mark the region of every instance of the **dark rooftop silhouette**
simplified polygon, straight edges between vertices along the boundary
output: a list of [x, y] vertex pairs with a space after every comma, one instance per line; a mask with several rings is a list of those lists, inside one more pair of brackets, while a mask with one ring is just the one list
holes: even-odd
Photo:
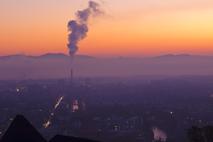
[[[32, 125], [25, 117], [21, 115], [17, 115], [5, 133], [2, 137], [0, 141], [1, 142], [47, 142], [44, 138]], [[96, 141], [89, 140], [87, 139], [74, 137], [57, 135], [58, 136], [53, 137], [50, 141], [51, 142], [98, 142]]]
[[26, 118], [20, 115], [17, 115], [13, 121], [10, 125], [8, 129], [3, 136], [0, 142], [46, 142], [46, 141], [38, 131], [31, 125], [29, 121], [25, 119]]
[[68, 136], [57, 135], [51, 139], [50, 142], [98, 142], [96, 141], [90, 140], [83, 138], [72, 137]]

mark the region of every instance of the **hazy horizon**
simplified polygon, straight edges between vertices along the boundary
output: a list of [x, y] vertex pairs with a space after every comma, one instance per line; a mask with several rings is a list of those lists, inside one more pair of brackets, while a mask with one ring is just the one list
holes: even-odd
[[[205, 56], [209, 57], [213, 56], [213, 54], [197, 54], [183, 53], [185, 52], [181, 53], [174, 53], [168, 52], [170, 53], [164, 53], [149, 55], [124, 55], [126, 54], [122, 55], [123, 54], [119, 55], [120, 54], [115, 55], [111, 55], [95, 54], [96, 55], [92, 54], [85, 54], [77, 53], [76, 56], [87, 56], [101, 58], [149, 58], [165, 56]], [[28, 56], [37, 57], [45, 55], [62, 55], [71, 56], [66, 52], [43, 52], [45, 53], [36, 54], [20, 53], [3, 54], [0, 54], [0, 57], [13, 56], [17, 56], [15, 55], [22, 56]]]
[[[76, 78], [81, 77], [116, 77], [129, 78], [139, 76], [145, 76], [149, 77], [154, 76], [173, 76], [171, 77], [189, 75], [206, 76], [213, 75], [213, 68], [212, 64], [213, 60], [213, 56], [205, 56], [182, 54], [178, 55], [168, 54], [166, 55], [140, 58], [122, 57], [102, 58], [84, 55], [76, 55], [73, 63], [74, 75]], [[64, 54], [45, 54], [40, 56], [4, 56], [0, 58], [0, 75], [1, 73], [0, 79], [48, 79], [69, 78], [71, 65], [69, 56]]]

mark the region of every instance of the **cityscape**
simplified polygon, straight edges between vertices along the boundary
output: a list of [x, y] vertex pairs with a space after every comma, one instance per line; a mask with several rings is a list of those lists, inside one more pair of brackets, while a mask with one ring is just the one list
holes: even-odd
[[[70, 135], [78, 137], [84, 137], [105, 142], [109, 141], [113, 142], [124, 141], [138, 142], [158, 140], [163, 141], [171, 141], [175, 142], [182, 141], [187, 141], [187, 130], [194, 126], [202, 127], [208, 125], [213, 125], [212, 106], [213, 108], [213, 89], [212, 85], [213, 79], [211, 76], [202, 77], [188, 76], [181, 77], [148, 80], [142, 79], [135, 80], [130, 78], [123, 79], [119, 78], [80, 78], [72, 80], [68, 79], [48, 80], [0, 81], [0, 112], [1, 116], [0, 121], [1, 136], [4, 133], [15, 116], [20, 113], [27, 117], [39, 131], [43, 134], [47, 140], [57, 134]], [[48, 125], [45, 124], [49, 121]]]

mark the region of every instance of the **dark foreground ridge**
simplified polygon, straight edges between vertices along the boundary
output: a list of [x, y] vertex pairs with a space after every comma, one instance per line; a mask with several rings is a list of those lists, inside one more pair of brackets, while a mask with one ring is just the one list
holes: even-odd
[[[31, 124], [25, 117], [21, 115], [17, 115], [1, 139], [0, 142], [48, 142], [44, 138]], [[58, 136], [53, 137], [50, 141], [51, 142], [98, 142], [96, 141], [80, 138], [78, 138], [74, 137], [57, 135]]]
[[68, 136], [57, 135], [51, 139], [50, 142], [98, 142], [96, 141], [90, 140], [82, 138], [80, 138], [72, 137]]

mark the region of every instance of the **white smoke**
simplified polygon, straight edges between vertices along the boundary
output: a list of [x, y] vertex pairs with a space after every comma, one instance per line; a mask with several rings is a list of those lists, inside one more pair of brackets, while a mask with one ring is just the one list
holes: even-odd
[[153, 127], [152, 130], [154, 135], [154, 139], [155, 141], [159, 141], [166, 142], [167, 138], [167, 134], [162, 130], [156, 127]]
[[89, 30], [88, 26], [88, 22], [91, 16], [92, 17], [98, 16], [104, 14], [104, 12], [102, 11], [99, 3], [93, 1], [89, 1], [88, 3], [88, 7], [87, 8], [83, 10], [77, 11], [76, 15], [76, 19], [68, 22], [68, 29], [69, 33], [68, 38], [68, 44], [67, 44], [69, 51], [69, 53], [72, 57], [78, 50], [78, 45], [79, 41], [84, 39], [86, 37]]

